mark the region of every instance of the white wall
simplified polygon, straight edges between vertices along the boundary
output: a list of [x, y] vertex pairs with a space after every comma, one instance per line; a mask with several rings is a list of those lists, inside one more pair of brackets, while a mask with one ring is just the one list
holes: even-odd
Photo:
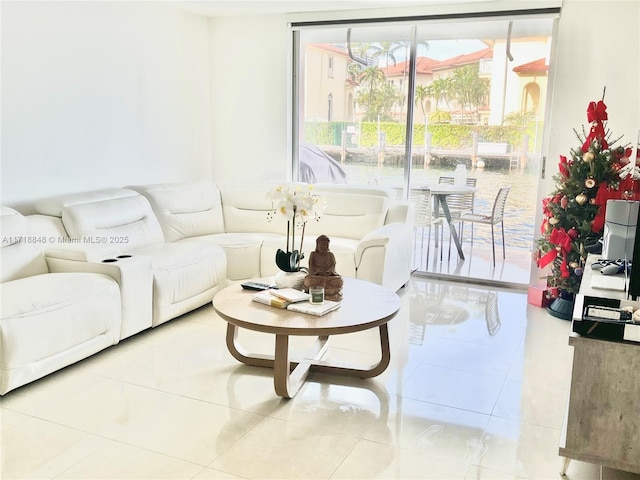
[[186, 180], [211, 176], [211, 123], [209, 69], [209, 26], [206, 18], [170, 8], [155, 2], [3, 2], [1, 14], [2, 65], [1, 74], [1, 203], [28, 211], [27, 204], [33, 199], [55, 194], [134, 184]]
[[228, 182], [249, 180], [282, 181], [290, 174], [290, 132], [288, 86], [290, 82], [289, 53], [290, 43], [286, 15], [266, 15], [258, 17], [223, 17], [211, 19], [212, 79], [213, 175], [216, 182]]

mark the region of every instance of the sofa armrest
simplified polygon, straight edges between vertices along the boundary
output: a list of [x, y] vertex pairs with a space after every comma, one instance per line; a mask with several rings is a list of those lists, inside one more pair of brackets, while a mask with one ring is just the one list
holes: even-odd
[[370, 281], [392, 289], [397, 290], [408, 282], [411, 272], [413, 231], [409, 224], [397, 222], [382, 226], [363, 237], [357, 247], [355, 257], [357, 278]]
[[85, 254], [87, 250], [74, 250], [70, 248], [56, 249], [45, 250], [45, 258], [50, 272], [81, 272], [102, 274], [113, 278], [119, 285], [122, 309], [122, 322], [120, 340], [128, 337], [152, 326], [153, 284], [153, 277], [150, 258], [143, 256], [116, 255], [91, 262]]
[[414, 211], [413, 208], [413, 204], [407, 201], [403, 200], [396, 200], [390, 204], [386, 215], [385, 224], [402, 223], [408, 223], [413, 222]]
[[61, 243], [53, 247], [46, 248], [43, 252], [46, 258], [53, 258], [77, 261], [90, 262], [99, 262], [105, 259], [115, 257], [120, 254], [120, 250], [111, 245], [88, 245], [73, 243]]

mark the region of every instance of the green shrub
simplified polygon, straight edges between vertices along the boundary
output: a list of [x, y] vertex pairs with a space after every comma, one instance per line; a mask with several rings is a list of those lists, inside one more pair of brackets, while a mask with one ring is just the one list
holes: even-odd
[[[526, 130], [521, 127], [513, 126], [468, 125], [445, 123], [430, 123], [427, 128], [431, 136], [431, 144], [432, 148], [453, 149], [465, 149], [473, 147], [473, 134], [477, 133], [479, 142], [502, 143], [507, 143], [519, 150], [524, 134], [529, 134], [529, 151], [533, 149], [535, 138], [535, 124], [529, 126]], [[406, 129], [405, 124], [396, 122], [361, 122], [359, 126], [360, 135], [359, 146], [364, 147], [376, 147], [378, 143], [378, 131], [384, 133], [385, 142], [387, 146], [399, 146], [404, 145], [406, 137]], [[304, 140], [309, 143], [322, 146], [341, 146], [342, 131], [348, 126], [357, 124], [346, 122], [306, 122]], [[424, 145], [424, 138], [425, 124], [414, 125], [413, 144], [419, 146]]]

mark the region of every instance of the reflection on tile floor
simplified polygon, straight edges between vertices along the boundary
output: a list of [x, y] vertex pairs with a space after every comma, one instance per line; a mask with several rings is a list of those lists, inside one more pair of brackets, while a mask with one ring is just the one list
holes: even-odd
[[[154, 479], [163, 478], [192, 479], [314, 478], [325, 479], [556, 479], [561, 466], [558, 445], [569, 385], [572, 351], [567, 342], [569, 323], [547, 315], [546, 311], [527, 305], [524, 292], [483, 288], [468, 284], [439, 282], [416, 276], [400, 293], [403, 305], [400, 313], [391, 323], [392, 363], [380, 377], [364, 380], [314, 374], [292, 401], [276, 397], [269, 369], [239, 365], [225, 350], [225, 323], [207, 306], [124, 342], [62, 371], [5, 395], [0, 401], [2, 478]], [[369, 362], [377, 355], [375, 334], [365, 332], [335, 337], [327, 354], [334, 359]], [[640, 476], [575, 461], [570, 464], [566, 479], [638, 480]], [[268, 352], [274, 346], [272, 337], [244, 332], [243, 343]]]
[[[454, 244], [449, 245], [450, 236], [448, 228], [444, 226], [441, 244], [439, 233], [436, 240], [436, 227], [432, 228], [431, 236], [427, 228], [416, 228], [414, 240], [414, 268], [419, 272], [423, 272], [430, 276], [450, 280], [462, 277], [465, 281], [503, 283], [523, 289], [531, 283], [530, 275], [532, 266], [531, 251], [526, 249], [509, 247], [508, 237], [505, 246], [505, 256], [503, 260], [500, 225], [496, 229], [496, 258], [494, 267], [491, 244], [481, 238], [471, 242], [471, 235], [467, 226], [461, 244], [465, 259], [460, 259]], [[482, 228], [486, 229], [490, 227], [482, 225], [474, 228]]]

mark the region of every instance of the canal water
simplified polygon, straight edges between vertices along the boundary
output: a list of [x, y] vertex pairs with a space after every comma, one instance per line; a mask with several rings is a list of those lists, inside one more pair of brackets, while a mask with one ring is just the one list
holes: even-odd
[[[537, 193], [538, 177], [536, 168], [528, 168], [522, 171], [472, 169], [468, 168], [468, 177], [477, 177], [477, 188], [474, 211], [483, 214], [490, 214], [495, 197], [500, 187], [507, 185], [512, 185], [507, 201], [504, 220], [505, 236], [507, 248], [514, 248], [532, 250], [534, 241], [539, 235], [534, 234], [535, 215], [537, 207]], [[367, 164], [347, 164], [341, 165], [346, 172], [349, 183], [401, 187], [404, 183], [404, 171], [402, 167], [390, 166], [378, 166]], [[454, 168], [425, 167], [412, 167], [411, 176], [411, 185], [416, 186], [437, 183], [440, 176], [453, 176]], [[474, 242], [491, 244], [491, 229], [487, 226], [480, 226], [474, 229]], [[497, 230], [496, 242], [500, 242], [500, 235]]]

